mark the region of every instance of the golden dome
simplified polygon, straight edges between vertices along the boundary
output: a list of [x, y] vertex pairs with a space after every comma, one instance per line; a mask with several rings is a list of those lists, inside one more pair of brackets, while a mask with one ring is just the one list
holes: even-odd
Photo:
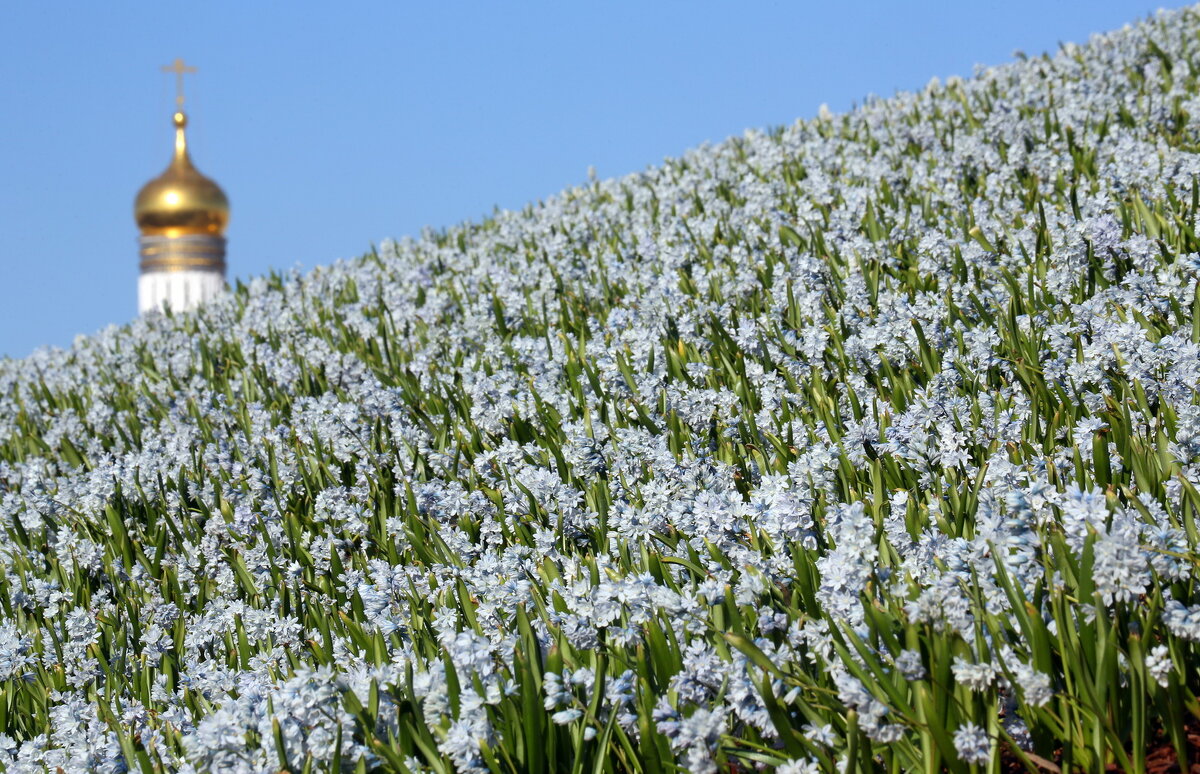
[[215, 182], [201, 174], [194, 166], [187, 151], [185, 132], [187, 120], [183, 111], [177, 111], [173, 117], [176, 133], [174, 158], [164, 173], [145, 184], [139, 192], [135, 202], [135, 218], [138, 226], [144, 235], [159, 235], [171, 237], [195, 234], [221, 235], [229, 219], [229, 203], [224, 193]]

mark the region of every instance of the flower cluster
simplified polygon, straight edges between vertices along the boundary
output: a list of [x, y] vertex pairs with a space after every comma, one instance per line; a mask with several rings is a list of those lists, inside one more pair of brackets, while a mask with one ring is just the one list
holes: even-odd
[[1185, 713], [1200, 693], [1200, 399], [1200, 12], [1185, 8], [1062, 50], [767, 132], [752, 131], [623, 179], [592, 181], [522, 210], [396, 242], [306, 275], [260, 277], [189, 314], [157, 314], [0, 367], [0, 767], [7, 771], [676, 771], [945, 770], [958, 773], [1001, 755], [1032, 767], [1033, 755], [1068, 770], [1135, 769], [1156, 733], [1186, 754]]

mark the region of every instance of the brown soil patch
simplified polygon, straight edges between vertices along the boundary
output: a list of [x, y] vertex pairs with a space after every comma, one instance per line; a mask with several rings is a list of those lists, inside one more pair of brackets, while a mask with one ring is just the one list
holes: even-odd
[[[1200, 721], [1192, 720], [1187, 724], [1188, 760], [1186, 768], [1181, 766], [1168, 736], [1160, 731], [1154, 738], [1146, 754], [1146, 774], [1200, 774]], [[1015, 774], [1027, 772], [1026, 767], [1012, 750], [1006, 746], [1001, 749], [1001, 770], [1007, 774]], [[1056, 753], [1051, 760], [1026, 753], [1027, 757], [1045, 774], [1061, 774], [1061, 753]], [[1111, 763], [1106, 770], [1113, 772], [1119, 772], [1121, 768]]]

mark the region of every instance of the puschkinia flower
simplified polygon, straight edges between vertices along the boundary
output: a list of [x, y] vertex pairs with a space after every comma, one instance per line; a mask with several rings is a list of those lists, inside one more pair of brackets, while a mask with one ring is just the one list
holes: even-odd
[[971, 723], [966, 723], [955, 731], [953, 737], [955, 748], [960, 759], [968, 763], [984, 763], [989, 760], [991, 744], [989, 737], [983, 729]]
[[[1197, 506], [1200, 487], [1200, 245], [1199, 10], [1190, 7], [1039, 55], [764, 131], [752, 130], [622, 178], [588, 180], [521, 209], [380, 244], [367, 255], [313, 270], [249, 279], [188, 314], [154, 314], [0, 366], [0, 762], [4, 771], [461, 771], [626, 767], [651, 754], [663, 770], [721, 771], [757, 765], [794, 773], [871, 763], [890, 770], [925, 770], [932, 738], [945, 765], [977, 764], [1020, 747], [1045, 759], [1099, 767], [1094, 742], [1138, 756], [1155, 733], [1186, 733], [1169, 709], [1200, 694]], [[1095, 671], [1117, 691], [1084, 690]]]

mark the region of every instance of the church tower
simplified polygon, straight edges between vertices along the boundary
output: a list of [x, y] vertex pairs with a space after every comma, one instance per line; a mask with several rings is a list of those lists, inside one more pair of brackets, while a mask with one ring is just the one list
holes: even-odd
[[174, 312], [187, 310], [221, 292], [225, 286], [225, 230], [229, 216], [229, 202], [219, 186], [196, 169], [188, 152], [186, 138], [187, 117], [183, 110], [182, 76], [196, 71], [178, 59], [162, 69], [177, 75], [177, 104], [173, 119], [175, 130], [174, 156], [166, 171], [143, 186], [136, 198], [134, 212], [140, 232], [140, 274], [138, 288], [139, 314], [169, 306]]

